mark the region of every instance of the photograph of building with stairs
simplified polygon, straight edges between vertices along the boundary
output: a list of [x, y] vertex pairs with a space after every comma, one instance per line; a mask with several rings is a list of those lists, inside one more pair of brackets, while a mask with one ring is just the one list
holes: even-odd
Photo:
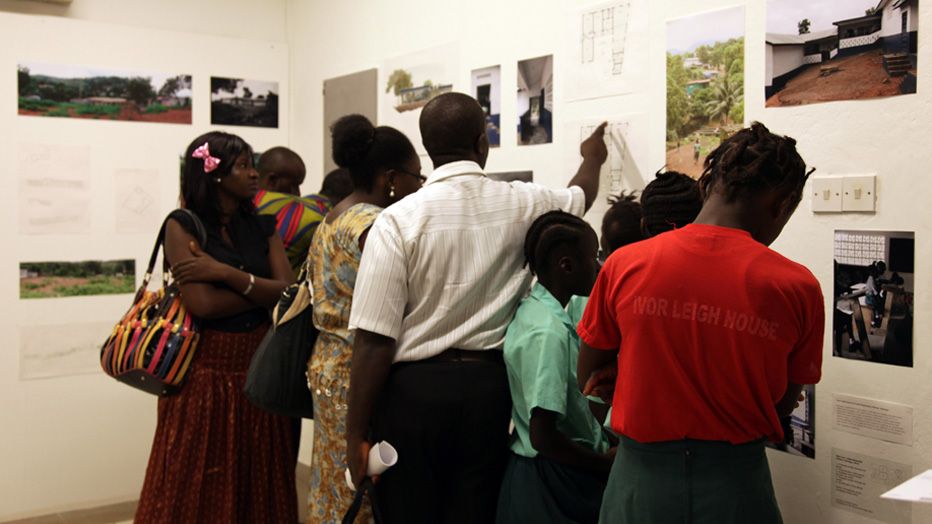
[[791, 106], [833, 101], [884, 97], [915, 93], [917, 84], [918, 0], [768, 0], [765, 91], [767, 107]]

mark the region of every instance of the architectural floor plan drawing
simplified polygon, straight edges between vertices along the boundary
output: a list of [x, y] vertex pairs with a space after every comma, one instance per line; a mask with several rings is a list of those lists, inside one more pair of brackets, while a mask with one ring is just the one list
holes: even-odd
[[566, 77], [573, 80], [566, 85], [569, 99], [583, 99], [617, 95], [636, 91], [635, 79], [640, 75], [635, 74], [646, 66], [646, 39], [647, 29], [646, 6], [643, 0], [614, 0], [609, 2], [578, 8], [568, 17], [570, 21], [567, 31], [572, 58], [569, 62], [570, 74]]
[[632, 114], [612, 117], [603, 120], [589, 119], [566, 123], [564, 136], [569, 137], [565, 147], [565, 169], [576, 170], [582, 158], [579, 153], [579, 144], [591, 135], [602, 121], [606, 121], [605, 140], [608, 151], [608, 158], [602, 167], [598, 195], [586, 218], [595, 227], [599, 225], [605, 212], [611, 206], [610, 197], [616, 197], [623, 192], [641, 191], [645, 186], [645, 174], [649, 149], [644, 131], [647, 127], [646, 114]]
[[[623, 188], [623, 178], [625, 162], [625, 158], [629, 153], [626, 138], [628, 131], [628, 122], [609, 122], [605, 132], [605, 140], [609, 155], [608, 159], [604, 165], [600, 182], [600, 191], [609, 195], [617, 195]], [[590, 136], [599, 124], [585, 124], [580, 127], [579, 138], [580, 143]]]
[[606, 73], [613, 75], [619, 75], [623, 74], [623, 68], [630, 7], [629, 0], [583, 12], [581, 18], [581, 37], [582, 41], [580, 59], [583, 64], [598, 63], [606, 69]]

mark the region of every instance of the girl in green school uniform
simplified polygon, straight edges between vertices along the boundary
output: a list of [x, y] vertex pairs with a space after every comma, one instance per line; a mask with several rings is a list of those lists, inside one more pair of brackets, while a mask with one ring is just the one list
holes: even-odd
[[500, 493], [497, 516], [497, 523], [597, 523], [602, 494], [614, 454], [607, 437], [577, 385], [576, 370], [579, 342], [575, 326], [565, 308], [571, 297], [589, 295], [598, 273], [598, 239], [592, 228], [582, 219], [561, 211], [544, 214], [534, 222], [526, 236], [525, 253], [528, 267], [539, 278], [530, 295], [522, 301], [506, 333], [504, 355], [513, 405], [512, 416], [515, 428], [509, 463]]

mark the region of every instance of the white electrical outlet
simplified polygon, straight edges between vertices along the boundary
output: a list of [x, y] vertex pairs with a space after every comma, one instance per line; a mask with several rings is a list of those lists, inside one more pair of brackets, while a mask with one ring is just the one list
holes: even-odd
[[850, 175], [843, 177], [842, 200], [842, 210], [845, 212], [874, 212], [876, 208], [876, 179], [875, 175]]
[[815, 213], [840, 213], [843, 209], [842, 203], [843, 181], [842, 177], [838, 176], [822, 176], [820, 177], [813, 177], [810, 187], [812, 210]]

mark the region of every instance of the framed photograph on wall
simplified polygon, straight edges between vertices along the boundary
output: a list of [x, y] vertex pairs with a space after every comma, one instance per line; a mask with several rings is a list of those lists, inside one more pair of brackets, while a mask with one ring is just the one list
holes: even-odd
[[545, 144], [553, 142], [553, 85], [553, 54], [540, 57], [519, 61], [517, 67], [517, 84], [518, 92], [517, 99], [518, 129], [518, 145], [525, 145]]
[[486, 117], [486, 132], [491, 148], [500, 146], [501, 106], [501, 66], [494, 66], [471, 71], [472, 95], [482, 107]]
[[667, 22], [667, 94], [666, 165], [668, 170], [681, 172], [695, 178], [700, 177], [705, 157], [720, 144], [723, 139], [742, 128], [745, 120], [744, 103], [744, 56], [745, 8], [739, 7], [704, 13]]
[[192, 123], [192, 75], [114, 70], [87, 66], [20, 62], [17, 67], [18, 81], [18, 114], [26, 116], [41, 116], [85, 119], [187, 124]]
[[767, 107], [784, 107], [843, 100], [865, 99], [915, 93], [917, 89], [918, 61], [919, 6], [918, 1], [836, 0], [767, 0], [766, 66], [765, 93]]
[[915, 286], [915, 251], [914, 232], [840, 230], [835, 232], [834, 247], [834, 277], [832, 339], [833, 355], [840, 358], [909, 367], [913, 367], [913, 329]]
[[224, 125], [278, 128], [279, 118], [279, 82], [251, 80], [237, 78], [211, 77], [211, 125]]

